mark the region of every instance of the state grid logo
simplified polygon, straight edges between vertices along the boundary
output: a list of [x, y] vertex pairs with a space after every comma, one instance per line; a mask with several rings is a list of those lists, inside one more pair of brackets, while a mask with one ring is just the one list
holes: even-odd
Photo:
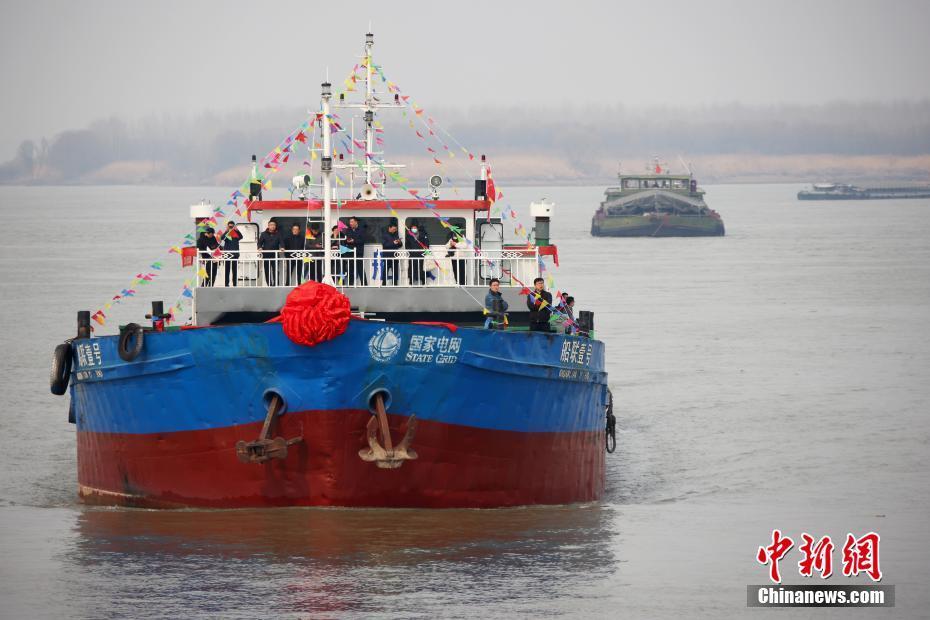
[[398, 331], [391, 327], [383, 327], [374, 334], [369, 341], [368, 346], [372, 359], [379, 362], [388, 362], [398, 353], [401, 347], [401, 337]]

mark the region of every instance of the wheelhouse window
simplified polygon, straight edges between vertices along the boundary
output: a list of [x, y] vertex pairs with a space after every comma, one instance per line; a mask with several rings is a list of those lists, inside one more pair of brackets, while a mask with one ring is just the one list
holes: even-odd
[[640, 188], [640, 179], [623, 179], [623, 189], [636, 189]]

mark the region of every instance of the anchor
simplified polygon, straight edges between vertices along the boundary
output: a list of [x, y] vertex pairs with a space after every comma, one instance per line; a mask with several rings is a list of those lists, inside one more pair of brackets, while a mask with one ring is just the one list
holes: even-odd
[[[408, 420], [407, 431], [402, 441], [394, 448], [388, 425], [382, 394], [378, 392], [374, 396], [376, 415], [371, 417], [367, 425], [367, 439], [369, 447], [359, 451], [360, 458], [367, 462], [374, 462], [378, 468], [389, 469], [399, 468], [404, 461], [418, 458], [417, 453], [409, 447], [416, 433], [417, 423], [415, 415], [411, 415]], [[384, 445], [382, 446], [378, 441], [377, 436], [379, 428]]]
[[281, 437], [269, 438], [280, 403], [280, 397], [273, 393], [268, 409], [258, 440], [247, 442], [241, 440], [236, 443], [236, 454], [241, 463], [262, 463], [274, 458], [281, 459], [287, 458], [288, 446], [294, 445], [302, 441], [301, 437], [292, 438], [287, 440]]

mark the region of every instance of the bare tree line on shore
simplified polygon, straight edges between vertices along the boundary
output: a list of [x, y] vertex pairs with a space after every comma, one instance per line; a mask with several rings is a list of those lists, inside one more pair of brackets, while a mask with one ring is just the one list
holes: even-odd
[[[453, 108], [428, 111], [441, 125], [471, 150], [507, 160], [518, 178], [601, 180], [627, 158], [657, 154], [673, 161], [679, 157], [723, 160], [723, 156], [769, 157], [772, 161], [821, 155], [854, 158], [867, 162], [869, 156], [911, 157], [920, 162], [930, 154], [930, 101], [890, 103], [835, 103], [817, 106], [788, 105], [760, 107], [735, 104], [685, 108], [634, 108], [617, 105], [586, 108], [533, 106]], [[151, 116], [133, 120], [114, 118], [97, 120], [87, 127], [22, 142], [13, 157], [0, 165], [0, 183], [34, 184], [103, 183], [200, 184], [224, 183], [231, 170], [241, 174], [253, 152], [261, 156], [307, 117], [300, 108], [279, 108], [259, 111], [207, 112], [194, 116]], [[440, 159], [448, 156], [438, 139], [427, 134], [420, 118], [388, 111], [380, 116], [385, 128], [385, 148], [394, 160], [426, 155], [425, 146], [432, 146]], [[439, 130], [436, 135], [461, 157], [460, 147]], [[561, 168], [534, 175], [532, 162]], [[411, 119], [426, 137], [422, 139], [406, 126]]]

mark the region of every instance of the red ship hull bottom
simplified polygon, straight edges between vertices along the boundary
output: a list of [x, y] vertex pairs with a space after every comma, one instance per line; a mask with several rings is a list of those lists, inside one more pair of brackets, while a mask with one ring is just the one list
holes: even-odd
[[[208, 507], [219, 508], [301, 506], [484, 508], [537, 504], [560, 504], [593, 501], [601, 498], [605, 482], [604, 432], [530, 433], [484, 429], [420, 420], [412, 447], [419, 456], [396, 469], [382, 469], [359, 458], [359, 450], [367, 447], [366, 427], [371, 415], [363, 410], [291, 412], [279, 418], [272, 436], [303, 439], [288, 449], [287, 457], [256, 465], [238, 461], [235, 443], [257, 439], [262, 423], [214, 429], [141, 435], [78, 431], [79, 495], [87, 503], [149, 507]], [[388, 415], [393, 439], [398, 442], [406, 430], [407, 416]]]

